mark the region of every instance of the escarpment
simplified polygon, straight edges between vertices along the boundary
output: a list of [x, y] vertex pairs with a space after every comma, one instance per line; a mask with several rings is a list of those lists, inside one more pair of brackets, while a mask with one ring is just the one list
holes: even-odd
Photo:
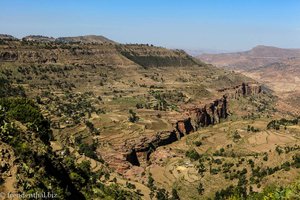
[[[123, 156], [125, 158], [120, 158], [121, 153], [117, 155], [118, 159], [117, 163], [124, 161], [128, 162], [132, 165], [137, 166], [146, 166], [149, 159], [150, 155], [157, 147], [167, 145], [172, 143], [200, 128], [215, 124], [220, 122], [220, 119], [224, 119], [228, 117], [227, 110], [227, 98], [225, 95], [221, 98], [216, 100], [211, 103], [200, 106], [195, 108], [191, 108], [186, 110], [187, 116], [177, 120], [173, 124], [173, 129], [166, 131], [160, 131], [153, 135], [149, 136], [142, 136], [136, 139], [127, 140], [125, 146], [122, 146], [119, 150], [127, 149]], [[128, 166], [124, 168], [117, 168], [118, 173], [123, 173], [125, 170], [130, 168], [130, 165], [126, 165]], [[110, 160], [114, 157], [110, 157], [109, 160]]]
[[[224, 94], [221, 98], [215, 100], [210, 103], [189, 108], [186, 108], [184, 112], [184, 116], [176, 120], [172, 123], [173, 129], [166, 131], [158, 131], [157, 133], [150, 135], [143, 135], [137, 138], [126, 140], [124, 146], [118, 150], [124, 152], [117, 155], [118, 159], [117, 163], [122, 164], [122, 168], [119, 167], [115, 168], [118, 172], [122, 174], [133, 166], [139, 166], [143, 167], [147, 166], [151, 153], [153, 153], [157, 147], [166, 145], [170, 144], [191, 133], [201, 128], [220, 123], [222, 119], [226, 119], [228, 116], [228, 104], [231, 98], [233, 98], [236, 96], [247, 96], [261, 93], [261, 86], [254, 84], [250, 84], [244, 83], [244, 84], [237, 86], [233, 88], [228, 88], [218, 91]], [[114, 156], [110, 156], [109, 159], [111, 163], [115, 163], [113, 162]], [[113, 167], [116, 165], [110, 165]], [[128, 163], [125, 165], [123, 164]]]
[[199, 65], [199, 63], [190, 56], [183, 51], [181, 50], [170, 50], [163, 48], [146, 45], [123, 45], [118, 47], [119, 52], [124, 56], [130, 60], [144, 67], [144, 68], [153, 67], [168, 67], [173, 66], [177, 67], [188, 66]]
[[[20, 78], [32, 92], [32, 96], [36, 90], [42, 97], [43, 101], [50, 103], [54, 106], [45, 107], [42, 103], [41, 107], [49, 112], [49, 116], [66, 126], [53, 127], [57, 133], [57, 138], [69, 145], [69, 141], [63, 140], [71, 135], [87, 135], [87, 141], [96, 140], [97, 152], [109, 166], [122, 174], [134, 166], [144, 167], [148, 165], [150, 157], [158, 147], [170, 144], [202, 128], [219, 123], [228, 117], [228, 105], [230, 99], [261, 93], [261, 87], [255, 84], [245, 83], [235, 87], [222, 89], [216, 92], [216, 87], [221, 85], [218, 81], [220, 76], [228, 76], [218, 69], [196, 61], [183, 51], [145, 45], [126, 45], [114, 43], [96, 43], [93, 38], [87, 42], [68, 41], [64, 39], [60, 42], [37, 42], [48, 38], [36, 37], [23, 41], [11, 41], [0, 44], [0, 65], [10, 66], [13, 61], [18, 70], [11, 70], [17, 75], [18, 79], [10, 75], [4, 78], [13, 80], [16, 85]], [[99, 136], [86, 128], [82, 122], [89, 119], [100, 132]], [[139, 109], [136, 114], [139, 120], [134, 123], [128, 121], [128, 109]], [[238, 84], [248, 80], [232, 78], [229, 85]], [[90, 102], [84, 103], [86, 111], [82, 111], [81, 102], [88, 98]], [[78, 124], [69, 124], [69, 119], [74, 119]], [[41, 77], [49, 71], [49, 77]], [[78, 95], [73, 101], [73, 93]], [[55, 104], [64, 104], [57, 108]], [[51, 95], [45, 94], [49, 89]], [[100, 143], [109, 145], [101, 147]], [[65, 78], [65, 84], [60, 82]], [[86, 93], [83, 99], [81, 93]], [[105, 115], [102, 110], [107, 111]], [[209, 100], [213, 96], [217, 97]]]
[[56, 53], [52, 51], [38, 51], [28, 50], [26, 51], [4, 51], [0, 52], [0, 62], [11, 62], [30, 63], [36, 63], [40, 64], [45, 63], [56, 63], [58, 59], [58, 57]]
[[201, 127], [203, 127], [216, 124], [216, 123], [220, 123], [220, 119], [226, 119], [228, 115], [227, 109], [227, 104], [228, 104], [226, 95], [225, 95], [221, 98], [216, 100], [209, 104], [207, 104], [202, 108], [194, 108], [189, 110], [190, 114], [191, 115], [193, 120], [194, 128], [196, 130]]
[[233, 98], [236, 99], [239, 97], [244, 96], [248, 96], [261, 93], [262, 91], [262, 86], [256, 83], [241, 83], [243, 84], [234, 87], [228, 88], [219, 89], [218, 92], [226, 93], [227, 94], [229, 98]]
[[12, 62], [17, 60], [18, 58], [18, 54], [14, 52], [10, 51], [6, 51], [4, 52], [0, 52], [0, 61]]
[[47, 48], [40, 46], [34, 49], [30, 44], [21, 45], [18, 43], [15, 45], [20, 45], [17, 49], [13, 46], [8, 46], [4, 48], [0, 48], [0, 62], [14, 62], [20, 64], [60, 64], [64, 65], [75, 64], [94, 64], [117, 65], [134, 65], [134, 63], [123, 56], [119, 53], [114, 45], [107, 44], [103, 45], [102, 44], [94, 45], [86, 45], [85, 48], [74, 46], [66, 46], [65, 44], [45, 43], [43, 45], [48, 45]]
[[128, 45], [118, 44], [106, 39], [102, 41], [101, 37], [92, 36], [87, 38], [87, 37], [62, 38], [58, 39], [41, 36], [29, 36], [20, 41], [18, 40], [5, 43], [0, 49], [0, 62], [12, 62], [12, 61], [20, 63], [35, 63], [42, 64], [46, 63], [69, 64], [95, 64], [120, 65], [124, 66], [137, 65], [141, 66], [145, 68], [152, 67], [174, 67], [199, 66], [202, 64], [181, 50], [170, 50], [165, 48], [146, 45]]
[[136, 152], [137, 157], [140, 161], [140, 163], [145, 163], [148, 161], [149, 155], [153, 151], [158, 147], [166, 145], [174, 142], [196, 130], [202, 127], [207, 127], [205, 126], [213, 125], [220, 122], [220, 119], [226, 119], [228, 115], [227, 112], [227, 98], [225, 95], [221, 98], [216, 100], [209, 104], [204, 105], [203, 107], [199, 107], [187, 109], [188, 115], [186, 118], [180, 119], [176, 121], [173, 125], [173, 130], [159, 132], [150, 140], [145, 139], [141, 141], [137, 145], [133, 147], [135, 153]]

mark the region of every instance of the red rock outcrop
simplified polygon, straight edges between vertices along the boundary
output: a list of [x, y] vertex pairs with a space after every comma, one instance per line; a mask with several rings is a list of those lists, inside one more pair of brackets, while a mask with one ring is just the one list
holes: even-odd
[[109, 162], [110, 166], [114, 168], [121, 174], [122, 174], [132, 166], [146, 166], [150, 157], [151, 153], [153, 153], [157, 147], [173, 143], [186, 135], [203, 127], [220, 123], [220, 120], [228, 118], [228, 100], [231, 98], [236, 98], [240, 96], [247, 96], [257, 94], [261, 92], [261, 87], [256, 84], [244, 84], [231, 88], [227, 88], [218, 91], [223, 93], [223, 97], [215, 100], [211, 103], [206, 104], [196, 107], [186, 109], [182, 117], [174, 121], [172, 130], [166, 131], [161, 131], [149, 136], [142, 136], [137, 139], [127, 140], [123, 146], [117, 150], [124, 153], [118, 153], [115, 158], [112, 156], [108, 159], [112, 162]]
[[[228, 88], [218, 91], [224, 94], [222, 98], [214, 100], [212, 103], [207, 104], [197, 107], [189, 108], [185, 110], [186, 115], [180, 119], [176, 120], [173, 124], [173, 129], [168, 131], [161, 131], [149, 136], [142, 136], [137, 139], [127, 140], [120, 150], [124, 152], [117, 155], [117, 160], [113, 165], [109, 165], [114, 168], [122, 175], [131, 166], [146, 166], [150, 157], [150, 154], [154, 152], [157, 147], [162, 146], [173, 143], [186, 135], [203, 127], [220, 123], [220, 119], [226, 119], [228, 116], [228, 95], [234, 98], [238, 96], [246, 96], [261, 93], [261, 86], [254, 84], [243, 84], [232, 88]], [[126, 166], [121, 162], [127, 162]], [[108, 159], [113, 159], [113, 156]], [[114, 164], [117, 163], [118, 165]]]
[[202, 108], [194, 108], [189, 110], [190, 115], [193, 122], [193, 128], [196, 130], [201, 127], [203, 127], [215, 124], [220, 122], [220, 119], [224, 119], [228, 117], [227, 108], [227, 96], [225, 95], [220, 99], [216, 99], [213, 103], [207, 104]]
[[247, 96], [260, 93], [261, 91], [261, 86], [256, 84], [244, 84], [237, 86], [233, 88], [228, 88], [219, 92], [225, 92], [225, 96], [224, 94], [223, 97], [203, 106], [187, 109], [188, 116], [183, 119], [178, 119], [174, 125], [174, 129], [169, 131], [163, 131], [158, 133], [152, 137], [143, 137], [138, 140], [131, 143], [131, 147], [132, 149], [128, 155], [126, 160], [133, 165], [145, 165], [147, 162], [151, 153], [159, 146], [163, 146], [169, 144], [178, 140], [188, 134], [200, 128], [215, 124], [220, 123], [220, 119], [226, 119], [228, 115], [228, 99], [227, 94], [234, 98], [238, 96]]
[[178, 140], [188, 134], [202, 127], [219, 123], [221, 118], [227, 118], [227, 99], [225, 95], [220, 99], [218, 99], [211, 103], [207, 104], [203, 107], [187, 109], [188, 117], [178, 120], [173, 124], [174, 129], [169, 131], [165, 131], [159, 132], [151, 137], [142, 137], [137, 140], [131, 141], [127, 143], [127, 147], [132, 149], [126, 157], [126, 160], [132, 164], [138, 166], [143, 166], [147, 165], [150, 155], [157, 147], [166, 145], [174, 142]]
[[234, 87], [228, 88], [224, 88], [217, 91], [219, 92], [226, 93], [226, 94], [229, 98], [233, 98], [235, 99], [242, 96], [248, 96], [261, 93], [262, 91], [261, 85], [260, 85], [256, 83], [241, 83], [243, 84]]

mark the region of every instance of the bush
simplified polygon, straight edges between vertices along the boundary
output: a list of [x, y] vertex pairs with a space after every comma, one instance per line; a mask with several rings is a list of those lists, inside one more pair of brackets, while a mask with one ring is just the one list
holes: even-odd
[[85, 183], [85, 179], [81, 176], [75, 172], [71, 172], [70, 174], [70, 178], [75, 184], [77, 188], [79, 188]]
[[268, 161], [268, 155], [266, 153], [263, 158], [264, 161]]
[[78, 168], [86, 175], [89, 175], [91, 170], [91, 162], [88, 160], [84, 160], [86, 161], [82, 161], [82, 162], [78, 164]]
[[200, 195], [202, 195], [204, 191], [204, 188], [202, 183], [201, 183], [197, 186], [197, 190]]
[[147, 186], [151, 189], [155, 188], [154, 187], [154, 180], [152, 176], [152, 174], [149, 174], [148, 178], [148, 182]]
[[193, 160], [197, 160], [200, 159], [201, 155], [200, 157], [200, 154], [194, 149], [192, 150], [187, 151], [185, 155], [191, 159]]
[[172, 196], [171, 200], [180, 200], [180, 198], [176, 189], [174, 187], [172, 190]]
[[300, 168], [300, 154], [297, 154], [293, 156], [293, 162], [294, 160], [293, 164], [296, 168]]
[[83, 154], [88, 157], [95, 159], [97, 159], [97, 156], [95, 152], [93, 152], [97, 149], [96, 148], [93, 144], [91, 145], [90, 145], [86, 143], [83, 143], [79, 145], [79, 153]]
[[7, 118], [19, 121], [27, 125], [27, 126], [31, 131], [38, 132], [41, 140], [46, 143], [49, 143], [49, 141], [52, 137], [52, 133], [50, 129], [50, 121], [44, 118], [43, 116], [34, 102], [28, 99], [24, 98], [1, 98], [0, 100], [0, 104], [4, 109], [6, 113]]
[[299, 119], [298, 118], [289, 120], [284, 118], [283, 118], [279, 120], [273, 120], [268, 123], [267, 128], [267, 129], [271, 129], [272, 128], [276, 130], [279, 130], [280, 128], [280, 126], [282, 126], [286, 127], [288, 125], [294, 125], [298, 124]]
[[99, 134], [99, 130], [96, 128], [95, 128], [93, 123], [89, 121], [86, 121], [85, 124], [88, 128], [91, 133]]
[[194, 144], [198, 147], [202, 145], [202, 142], [200, 141], [195, 141]]
[[139, 118], [134, 111], [130, 109], [129, 112], [130, 116], [129, 117], [129, 121], [133, 123], [137, 122], [139, 119]]

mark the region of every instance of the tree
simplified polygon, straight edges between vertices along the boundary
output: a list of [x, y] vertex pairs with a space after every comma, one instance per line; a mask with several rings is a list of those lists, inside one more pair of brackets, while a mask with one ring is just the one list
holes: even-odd
[[190, 158], [191, 159], [196, 161], [196, 160], [200, 159], [201, 156], [200, 155], [195, 149], [191, 149], [193, 150], [190, 150], [186, 152], [186, 156]]
[[154, 180], [151, 173], [150, 173], [148, 177], [148, 182], [147, 186], [152, 190], [154, 187]]
[[172, 196], [171, 200], [180, 200], [180, 198], [176, 189], [174, 187], [172, 190]]
[[129, 117], [129, 121], [133, 123], [137, 122], [139, 119], [139, 118], [134, 111], [130, 109], [129, 112], [130, 116]]
[[167, 191], [164, 189], [158, 189], [156, 195], [157, 200], [168, 200], [169, 199], [168, 196], [169, 196]]
[[83, 171], [86, 175], [89, 175], [91, 170], [91, 162], [88, 160], [84, 160], [86, 161], [82, 161], [82, 162], [78, 164], [79, 169]]
[[85, 124], [88, 128], [91, 133], [94, 133], [99, 134], [99, 130], [96, 128], [95, 128], [93, 123], [89, 121], [86, 121]]
[[265, 154], [265, 156], [263, 158], [264, 161], [268, 161], [268, 154]]
[[197, 185], [197, 190], [200, 195], [203, 195], [204, 191], [204, 187], [202, 183], [199, 183], [198, 187]]

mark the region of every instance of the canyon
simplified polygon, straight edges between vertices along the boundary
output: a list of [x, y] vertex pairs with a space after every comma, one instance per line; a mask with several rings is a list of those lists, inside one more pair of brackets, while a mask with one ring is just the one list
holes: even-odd
[[[251, 187], [257, 192], [261, 192], [263, 188], [274, 182], [272, 176], [257, 178], [254, 170], [259, 166], [263, 171], [267, 165], [277, 169], [276, 176], [282, 178], [282, 183], [288, 182], [285, 176], [296, 177], [294, 165], [290, 164], [291, 171], [283, 171], [285, 162], [293, 163], [296, 152], [290, 152], [283, 155], [276, 155], [276, 148], [285, 145], [292, 149], [298, 142], [299, 128], [297, 124], [280, 125], [278, 130], [266, 129], [270, 121], [283, 117], [296, 117], [290, 113], [296, 108], [286, 109], [286, 114], [277, 109], [278, 99], [271, 90], [263, 84], [238, 72], [231, 71], [202, 62], [180, 50], [174, 50], [147, 44], [122, 44], [100, 36], [86, 36], [53, 38], [44, 36], [28, 36], [21, 40], [8, 35], [0, 35], [0, 105], [6, 109], [0, 111], [8, 114], [0, 115], [1, 130], [10, 130], [6, 122], [10, 122], [21, 134], [12, 137], [20, 137], [19, 144], [3, 144], [18, 153], [14, 162], [8, 162], [6, 156], [0, 169], [9, 172], [15, 170], [25, 178], [20, 181], [6, 176], [1, 176], [6, 189], [9, 182], [18, 182], [18, 191], [28, 191], [24, 180], [31, 180], [32, 188], [39, 188], [40, 177], [49, 181], [59, 182], [60, 176], [67, 180], [67, 184], [55, 186], [58, 191], [65, 191], [69, 185], [74, 193], [92, 188], [94, 197], [101, 193], [110, 194], [114, 191], [139, 199], [151, 199], [154, 193], [160, 193], [164, 187], [166, 196], [176, 189], [182, 199], [191, 199], [195, 196], [212, 199], [218, 192], [237, 181], [247, 169], [247, 189]], [[45, 130], [33, 127], [36, 117], [44, 116], [44, 126], [49, 132], [50, 144], [41, 144], [39, 136]], [[199, 195], [198, 187], [201, 183], [206, 190]], [[43, 156], [43, 163], [35, 162], [35, 157]], [[28, 151], [33, 151], [34, 159], [29, 156]], [[30, 176], [35, 170], [39, 176]], [[24, 157], [26, 165], [19, 161]], [[23, 108], [32, 111], [24, 113]], [[34, 118], [29, 115], [39, 113]], [[252, 159], [254, 169], [249, 164]], [[266, 161], [266, 154], [271, 158]], [[255, 182], [248, 177], [255, 177]], [[41, 168], [49, 171], [45, 172]]]
[[158, 147], [170, 144], [193, 132], [211, 125], [217, 124], [226, 119], [228, 115], [228, 108], [227, 104], [230, 103], [230, 99], [233, 98], [243, 97], [260, 94], [262, 90], [261, 86], [256, 83], [244, 83], [234, 87], [218, 90], [218, 92], [223, 93], [223, 97], [215, 100], [211, 103], [203, 105], [195, 106], [189, 108], [185, 108], [185, 115], [180, 117], [182, 119], [173, 119], [172, 130], [160, 131], [155, 134], [143, 136], [138, 137], [140, 138], [126, 140], [122, 145], [115, 149], [115, 153], [104, 154], [103, 159], [120, 174], [124, 174], [133, 166], [139, 166], [146, 167], [148, 164], [150, 156]]

